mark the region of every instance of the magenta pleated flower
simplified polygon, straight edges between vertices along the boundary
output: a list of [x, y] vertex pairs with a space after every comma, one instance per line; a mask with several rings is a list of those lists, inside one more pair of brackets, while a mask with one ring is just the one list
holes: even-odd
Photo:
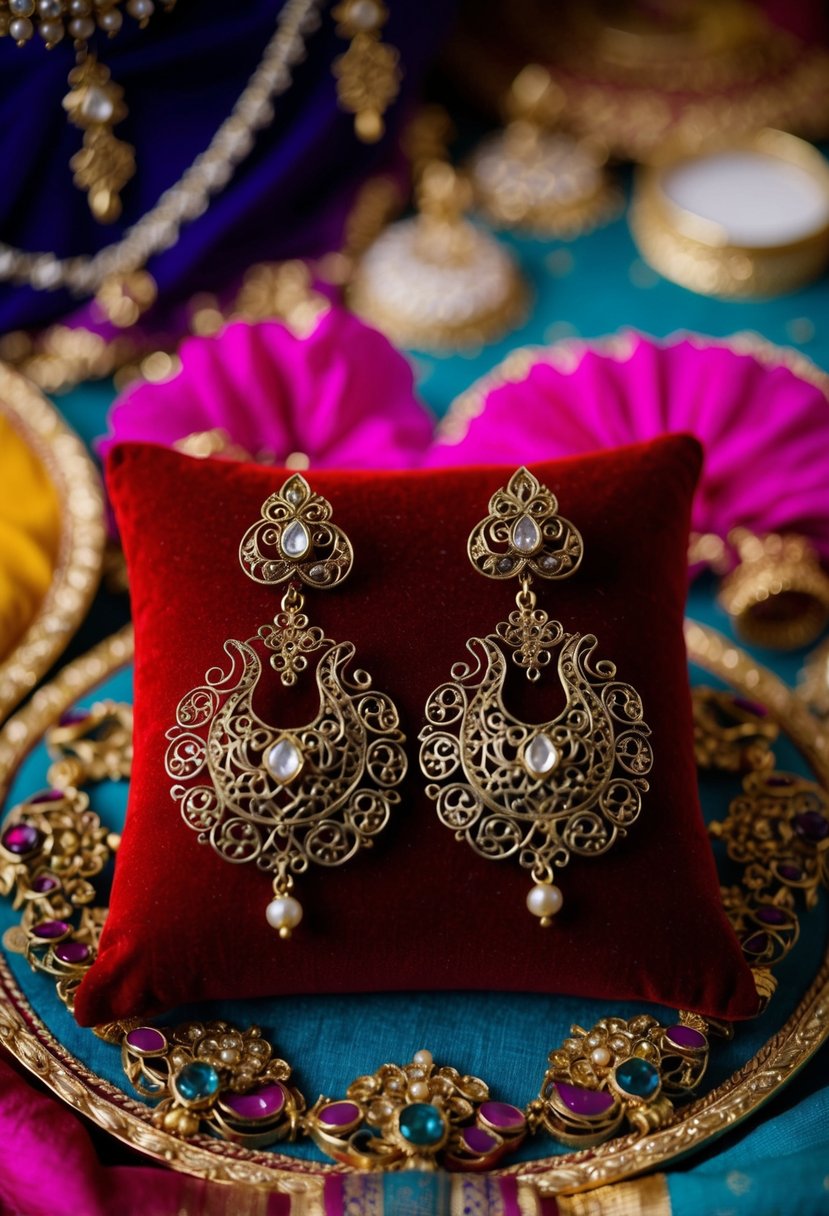
[[[189, 338], [180, 346], [180, 371], [164, 381], [131, 386], [115, 401], [109, 417], [109, 432], [96, 445], [103, 456], [115, 442], [130, 440], [148, 441], [196, 452], [217, 447], [219, 455], [242, 457], [279, 465], [289, 460], [297, 467], [331, 467], [350, 468], [411, 467], [421, 462], [432, 437], [433, 418], [415, 396], [410, 364], [385, 338], [340, 307], [325, 309], [312, 331], [299, 335], [280, 322], [234, 323], [215, 336]], [[211, 437], [216, 443], [194, 441], [193, 436]]]
[[431, 466], [488, 463], [521, 464], [637, 442], [669, 432], [692, 432], [705, 446], [705, 462], [693, 509], [693, 529], [725, 538], [738, 525], [757, 533], [790, 532], [808, 536], [825, 560], [829, 560], [829, 379], [804, 357], [747, 335], [724, 340], [687, 336], [658, 341], [627, 332], [601, 343], [566, 342], [550, 348], [518, 351], [455, 401], [425, 462]]

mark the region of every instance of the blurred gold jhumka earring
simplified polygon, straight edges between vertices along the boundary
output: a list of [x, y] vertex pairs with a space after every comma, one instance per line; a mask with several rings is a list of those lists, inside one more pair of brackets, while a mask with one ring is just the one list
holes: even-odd
[[[175, 725], [167, 733], [166, 772], [175, 782], [170, 791], [186, 823], [224, 859], [237, 864], [251, 862], [274, 875], [274, 896], [266, 910], [267, 921], [285, 939], [299, 923], [304, 910], [292, 893], [295, 875], [304, 873], [312, 863], [331, 868], [347, 862], [385, 827], [400, 798], [396, 788], [405, 776], [407, 762], [397, 709], [389, 696], [372, 688], [370, 675], [361, 669], [348, 670], [356, 652], [352, 641], [336, 642], [308, 622], [301, 586], [329, 589], [339, 586], [352, 570], [353, 552], [347, 536], [331, 522], [332, 506], [296, 473], [263, 503], [260, 519], [246, 531], [238, 551], [242, 569], [254, 582], [270, 585], [289, 582], [276, 617], [245, 642], [230, 638], [223, 646], [231, 666], [208, 669], [204, 683], [184, 695], [177, 708]], [[312, 721], [284, 728], [269, 725], [257, 714], [253, 703], [262, 674], [262, 650], [286, 689], [293, 688], [315, 653], [319, 709]]]
[[407, 152], [412, 163], [417, 215], [389, 225], [364, 253], [356, 269], [349, 294], [351, 307], [402, 347], [444, 351], [474, 349], [498, 339], [524, 319], [529, 292], [509, 251], [488, 232], [472, 223], [466, 215], [473, 199], [468, 179], [447, 161], [446, 146], [452, 127], [438, 106], [421, 113], [406, 136]]
[[490, 221], [498, 226], [523, 230], [545, 237], [574, 237], [610, 221], [621, 211], [622, 195], [607, 171], [607, 151], [597, 140], [574, 135], [558, 127], [565, 97], [546, 69], [533, 63], [522, 70], [511, 84], [506, 101], [508, 124], [505, 129], [484, 139], [470, 157], [469, 172], [476, 200]]
[[737, 566], [723, 579], [718, 599], [732, 617], [737, 633], [749, 643], [776, 649], [792, 649], [810, 644], [819, 637], [829, 620], [829, 578], [823, 569], [816, 549], [805, 536], [794, 534], [776, 534], [756, 535], [744, 527], [732, 529], [728, 539], [738, 558]]
[[[593, 659], [598, 640], [591, 634], [570, 633], [538, 606], [532, 579], [559, 580], [572, 577], [583, 559], [583, 538], [572, 523], [558, 514], [557, 498], [524, 467], [490, 498], [488, 516], [473, 529], [468, 542], [468, 556], [475, 570], [493, 580], [520, 579], [515, 610], [489, 634], [466, 641], [471, 660], [454, 665], [450, 680], [436, 688], [426, 702], [426, 723], [421, 732], [420, 764], [440, 821], [484, 859], [499, 860], [515, 856], [535, 881], [527, 897], [527, 909], [547, 927], [563, 905], [562, 893], [554, 881], [555, 868], [566, 865], [572, 855], [595, 856], [608, 851], [638, 817], [653, 759], [640, 696], [633, 687], [616, 679], [616, 666], [610, 661]], [[566, 705], [555, 717], [538, 724], [525, 723], [508, 709], [503, 698], [510, 660], [533, 682], [539, 681], [557, 650], [557, 676]]]

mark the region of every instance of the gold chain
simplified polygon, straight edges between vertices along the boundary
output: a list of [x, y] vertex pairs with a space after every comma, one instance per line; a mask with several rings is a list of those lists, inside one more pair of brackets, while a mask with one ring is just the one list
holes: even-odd
[[127, 231], [123, 238], [94, 254], [61, 259], [51, 252], [28, 252], [0, 242], [0, 280], [26, 284], [40, 290], [67, 288], [77, 296], [93, 295], [110, 277], [129, 275], [142, 268], [150, 258], [175, 246], [183, 225], [205, 213], [212, 196], [221, 191], [253, 147], [256, 132], [269, 124], [273, 116], [272, 100], [286, 92], [292, 81], [292, 68], [304, 57], [305, 37], [317, 27], [322, 0], [287, 0], [279, 15], [275, 31], [257, 67], [234, 106], [204, 152], [200, 153], [174, 185], [164, 192], [156, 204]]

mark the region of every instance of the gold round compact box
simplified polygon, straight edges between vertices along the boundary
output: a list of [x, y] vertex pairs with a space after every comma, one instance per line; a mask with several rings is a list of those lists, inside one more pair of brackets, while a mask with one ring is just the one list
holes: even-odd
[[810, 143], [780, 131], [767, 129], [731, 145], [717, 147], [639, 170], [630, 213], [631, 230], [642, 257], [664, 277], [701, 294], [730, 298], [768, 297], [794, 291], [821, 274], [829, 261], [829, 163]]

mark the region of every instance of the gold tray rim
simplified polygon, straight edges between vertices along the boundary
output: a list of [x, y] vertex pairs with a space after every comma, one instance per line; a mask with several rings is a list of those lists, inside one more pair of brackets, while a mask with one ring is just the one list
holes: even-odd
[[103, 492], [100, 477], [81, 439], [65, 422], [39, 389], [20, 373], [0, 361], [0, 410], [43, 466], [56, 488], [60, 507], [61, 527], [58, 553], [50, 587], [20, 640], [0, 663], [0, 723], [47, 672], [65, 648], [85, 616], [100, 581], [106, 535]]
[[[132, 1148], [179, 1171], [216, 1182], [237, 1183], [320, 1200], [326, 1176], [350, 1172], [345, 1167], [301, 1160], [280, 1153], [252, 1151], [204, 1133], [185, 1141], [151, 1125], [151, 1108], [96, 1075], [67, 1051], [32, 1010], [0, 954], [0, 1042], [29, 1071], [71, 1107]], [[829, 1036], [829, 948], [815, 978], [791, 1016], [758, 1052], [716, 1089], [681, 1110], [671, 1124], [644, 1137], [629, 1134], [598, 1147], [494, 1170], [493, 1175], [513, 1175], [545, 1196], [589, 1190], [641, 1174], [677, 1160], [748, 1118], [796, 1075]], [[745, 694], [761, 701], [785, 725], [788, 734], [812, 765], [819, 780], [829, 786], [829, 738], [793, 690], [729, 640], [708, 627], [688, 621], [685, 633], [690, 660]], [[17, 766], [57, 715], [133, 657], [133, 631], [129, 625], [65, 667], [0, 731], [0, 798], [4, 799]]]

